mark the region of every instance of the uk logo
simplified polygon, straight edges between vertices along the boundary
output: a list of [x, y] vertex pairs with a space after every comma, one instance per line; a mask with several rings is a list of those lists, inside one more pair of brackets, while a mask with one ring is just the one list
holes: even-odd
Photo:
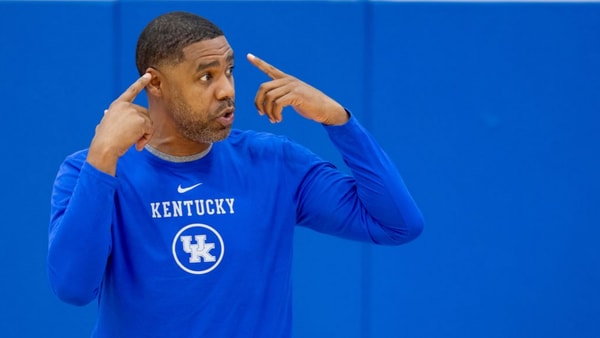
[[172, 252], [175, 260], [179, 267], [185, 271], [192, 274], [206, 274], [213, 270], [221, 263], [224, 253], [224, 243], [222, 238], [216, 230], [208, 225], [198, 223], [188, 225], [183, 228], [175, 235], [172, 245]]

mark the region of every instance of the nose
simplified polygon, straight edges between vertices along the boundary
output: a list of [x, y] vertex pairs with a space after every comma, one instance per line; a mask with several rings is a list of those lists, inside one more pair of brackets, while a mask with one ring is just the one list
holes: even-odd
[[234, 84], [234, 80], [233, 76], [222, 76], [218, 84], [218, 87], [216, 91], [216, 95], [218, 100], [230, 99], [234, 97], [235, 91]]

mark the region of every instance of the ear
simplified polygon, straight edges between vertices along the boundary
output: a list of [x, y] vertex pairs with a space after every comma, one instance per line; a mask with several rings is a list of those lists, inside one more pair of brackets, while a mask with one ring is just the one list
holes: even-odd
[[146, 69], [146, 73], [151, 73], [152, 77], [149, 84], [146, 86], [147, 94], [152, 96], [159, 97], [163, 96], [163, 90], [162, 86], [164, 85], [164, 78], [162, 73], [154, 68], [150, 67]]

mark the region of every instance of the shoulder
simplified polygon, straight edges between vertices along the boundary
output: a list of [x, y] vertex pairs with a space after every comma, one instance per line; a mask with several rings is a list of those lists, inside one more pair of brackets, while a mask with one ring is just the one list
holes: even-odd
[[229, 145], [234, 149], [252, 154], [271, 153], [280, 152], [286, 143], [292, 142], [287, 137], [274, 134], [267, 132], [263, 132], [252, 130], [242, 130], [234, 129], [224, 143]]
[[312, 152], [297, 142], [284, 135], [279, 135], [271, 133], [252, 130], [243, 130], [233, 129], [227, 141], [233, 148], [242, 150], [252, 154], [279, 154], [280, 156], [289, 157], [299, 156], [303, 157], [308, 155], [312, 155]]
[[237, 146], [260, 147], [278, 146], [286, 142], [291, 142], [286, 136], [278, 135], [271, 133], [252, 130], [245, 130], [233, 129], [230, 135], [227, 140], [230, 144]]
[[280, 161], [282, 165], [286, 166], [295, 165], [311, 165], [322, 160], [306, 147], [284, 135], [279, 135], [267, 132], [263, 132], [251, 130], [232, 130], [232, 132], [226, 141], [232, 152], [246, 156], [253, 160], [265, 160], [269, 161], [274, 160]]

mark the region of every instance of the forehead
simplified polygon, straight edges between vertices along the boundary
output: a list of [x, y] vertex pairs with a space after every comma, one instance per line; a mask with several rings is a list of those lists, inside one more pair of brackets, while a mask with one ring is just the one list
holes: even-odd
[[233, 58], [233, 50], [224, 36], [222, 36], [212, 39], [204, 40], [190, 44], [183, 49], [184, 58], [183, 62], [195, 65], [217, 61], [224, 62]]

